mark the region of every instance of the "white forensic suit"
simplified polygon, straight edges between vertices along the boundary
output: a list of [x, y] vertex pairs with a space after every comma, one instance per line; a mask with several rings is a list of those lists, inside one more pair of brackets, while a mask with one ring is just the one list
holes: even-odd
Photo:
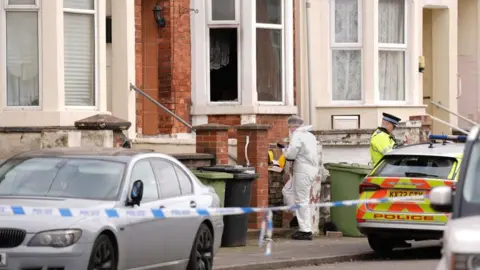
[[[317, 141], [314, 135], [309, 132], [313, 126], [301, 126], [293, 132], [288, 148], [284, 150], [285, 158], [290, 161], [293, 161], [293, 193], [296, 204], [301, 204], [305, 205], [309, 203], [311, 188], [319, 172], [318, 164]], [[296, 213], [300, 232], [312, 232], [312, 218], [311, 207], [305, 206], [297, 210]]]

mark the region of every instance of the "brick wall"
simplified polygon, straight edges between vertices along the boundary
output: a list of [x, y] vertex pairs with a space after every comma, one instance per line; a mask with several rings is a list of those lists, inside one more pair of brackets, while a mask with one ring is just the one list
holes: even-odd
[[[135, 83], [139, 88], [144, 88], [143, 77], [144, 64], [143, 60], [144, 42], [143, 23], [142, 19], [143, 17], [142, 0], [135, 0], [135, 54], [135, 66], [136, 78]], [[143, 114], [139, 112], [143, 112], [143, 106], [144, 98], [140, 95], [136, 94], [136, 129], [138, 133], [143, 134]]]
[[240, 115], [212, 115], [208, 116], [208, 123], [227, 125], [231, 127], [228, 132], [229, 138], [236, 138], [236, 129], [233, 127], [240, 125], [241, 123], [241, 119]]
[[[137, 74], [136, 85], [186, 121], [191, 121], [190, 113], [191, 101], [191, 72], [190, 13], [183, 8], [190, 6], [190, 0], [136, 0], [135, 20], [136, 24], [136, 70]], [[186, 127], [152, 103], [142, 97], [137, 97], [137, 132], [144, 135], [168, 134], [189, 132]], [[158, 3], [163, 9], [163, 15], [168, 25], [163, 29], [158, 27], [153, 17], [152, 8]]]

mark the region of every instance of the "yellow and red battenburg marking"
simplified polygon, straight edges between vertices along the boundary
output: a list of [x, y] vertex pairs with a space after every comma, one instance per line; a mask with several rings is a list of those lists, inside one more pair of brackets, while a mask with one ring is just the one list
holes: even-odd
[[[422, 201], [395, 202], [379, 203], [358, 204], [356, 218], [362, 220], [390, 220], [403, 221], [426, 222], [445, 223], [448, 218], [447, 213], [440, 213], [436, 212], [430, 207], [428, 198]], [[455, 180], [431, 179], [396, 177], [366, 177], [365, 182], [379, 186], [379, 189], [374, 191], [365, 191], [360, 195], [360, 199], [375, 199], [388, 197], [388, 190], [395, 189], [416, 190], [425, 192], [427, 196], [432, 188], [440, 186], [452, 186]], [[428, 216], [422, 215], [427, 214]]]

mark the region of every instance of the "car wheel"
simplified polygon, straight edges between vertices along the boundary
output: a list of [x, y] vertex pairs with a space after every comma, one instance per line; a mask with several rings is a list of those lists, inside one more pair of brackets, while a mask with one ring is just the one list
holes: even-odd
[[390, 239], [386, 238], [382, 238], [374, 235], [368, 235], [368, 242], [370, 246], [378, 255], [385, 256], [391, 254], [392, 251], [394, 247], [394, 242]]
[[214, 242], [213, 235], [210, 229], [206, 224], [202, 224], [197, 232], [191, 252], [187, 269], [190, 270], [211, 270], [213, 267], [213, 258]]
[[103, 234], [98, 237], [93, 246], [91, 255], [89, 261], [88, 270], [117, 270], [117, 260], [115, 250], [113, 245], [108, 236]]

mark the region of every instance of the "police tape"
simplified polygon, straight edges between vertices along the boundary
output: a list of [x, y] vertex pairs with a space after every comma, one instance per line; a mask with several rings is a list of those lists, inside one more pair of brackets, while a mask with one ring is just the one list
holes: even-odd
[[259, 238], [259, 245], [261, 248], [265, 242], [266, 246], [265, 256], [271, 255], [273, 228], [273, 211], [294, 211], [302, 207], [334, 207], [351, 206], [359, 204], [374, 204], [390, 202], [403, 202], [423, 200], [428, 196], [409, 196], [411, 197], [388, 198], [384, 198], [361, 200], [352, 200], [311, 204], [300, 204], [288, 206], [270, 207], [263, 208], [245, 207], [213, 208], [197, 209], [193, 208], [175, 209], [161, 208], [163, 209], [157, 209], [138, 207], [134, 209], [129, 209], [109, 208], [105, 209], [57, 208], [16, 206], [0, 205], [0, 216], [43, 216], [69, 218], [76, 217], [122, 218], [120, 217], [135, 218], [153, 218], [157, 219], [174, 218], [203, 217], [233, 215], [239, 215], [253, 213], [263, 213], [260, 233]]
[[104, 209], [96, 207], [88, 208], [63, 208], [41, 207], [18, 206], [12, 205], [0, 205], [0, 216], [43, 216], [69, 218], [76, 217], [92, 217], [115, 218], [127, 217], [130, 218], [154, 218], [158, 219], [173, 218], [206, 217], [215, 216], [240, 215], [254, 213], [267, 213], [271, 211], [294, 211], [304, 206], [315, 207], [324, 207], [322, 208], [334, 207], [351, 206], [359, 204], [374, 204], [390, 202], [403, 202], [423, 200], [429, 197], [426, 196], [411, 196], [407, 197], [384, 198], [360, 200], [351, 200], [311, 204], [300, 204], [288, 206], [267, 207], [263, 208], [249, 207], [204, 208], [180, 208], [176, 209], [162, 208], [145, 208], [141, 206], [129, 209], [119, 208], [106, 208]]

